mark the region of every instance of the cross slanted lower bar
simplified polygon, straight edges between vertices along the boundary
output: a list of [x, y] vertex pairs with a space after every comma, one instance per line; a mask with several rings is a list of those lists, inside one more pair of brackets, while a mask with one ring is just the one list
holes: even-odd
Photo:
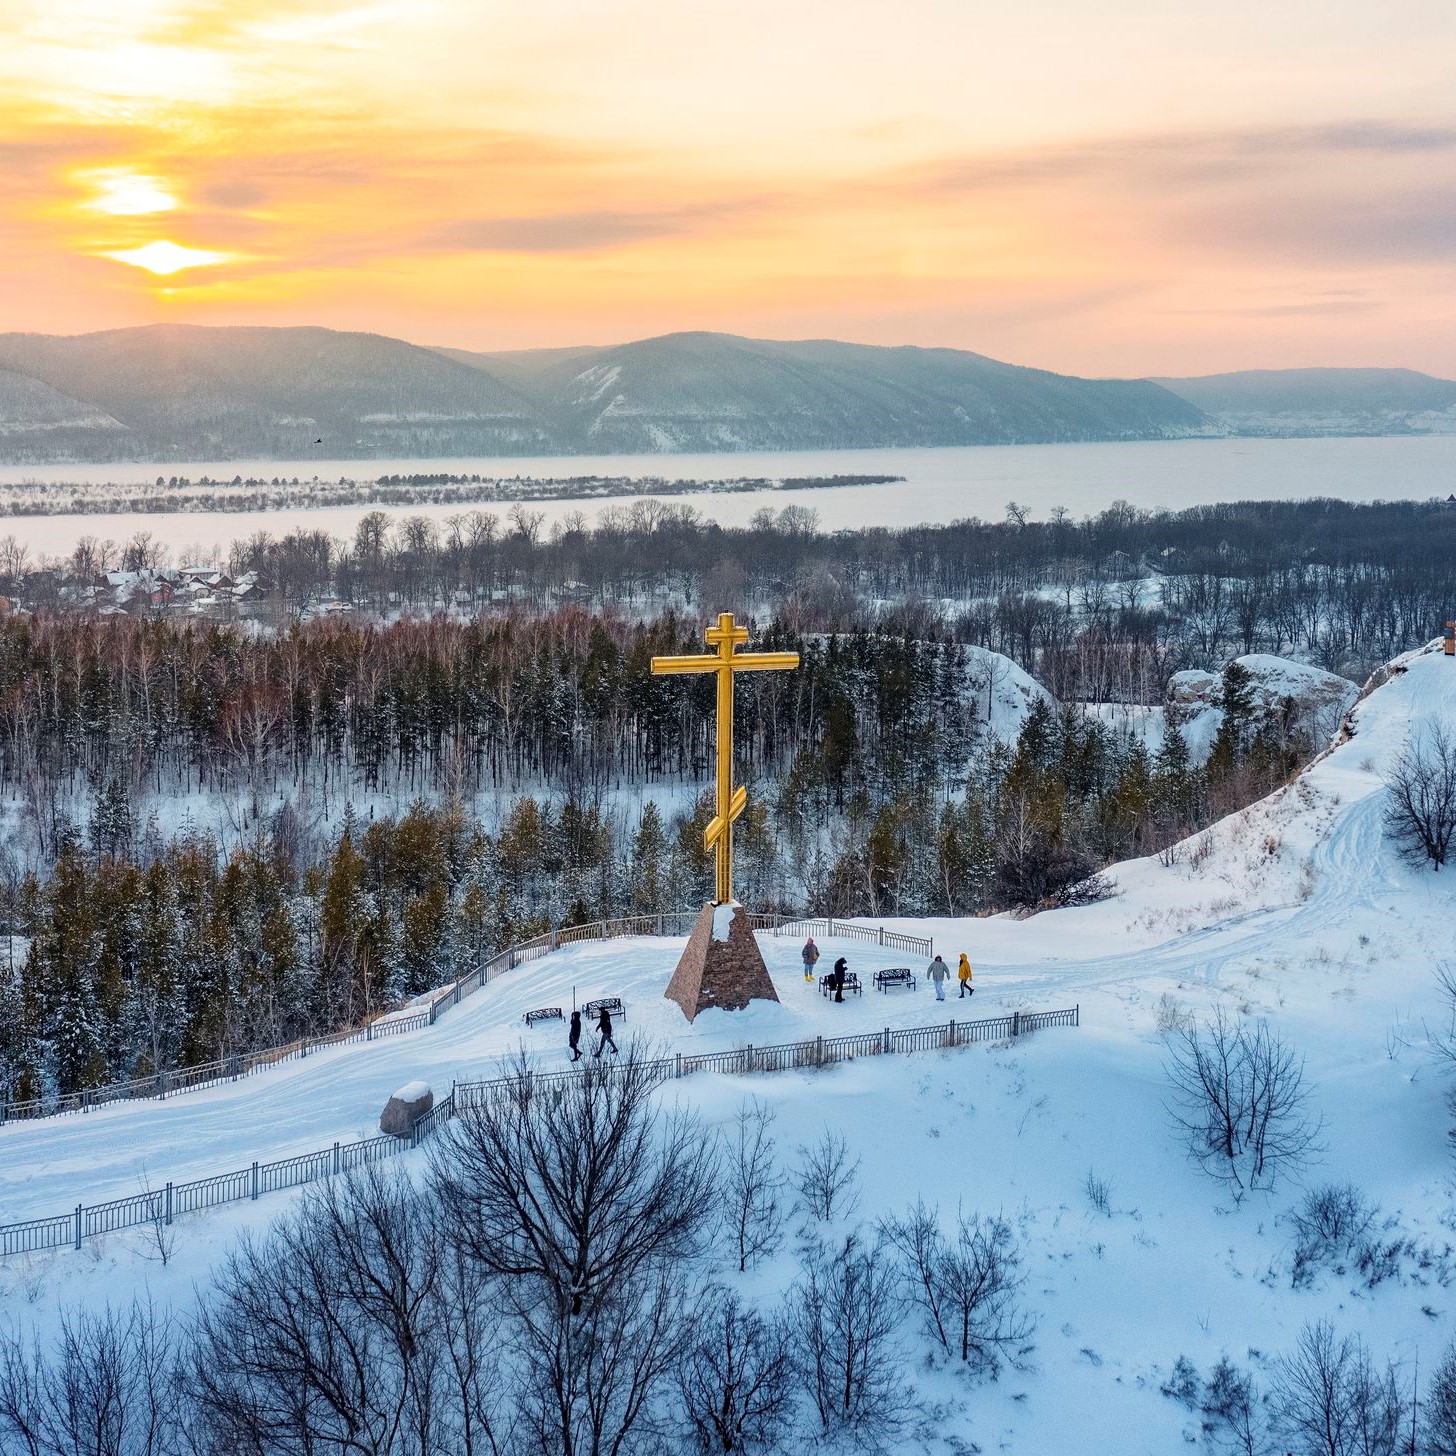
[[741, 652], [736, 649], [748, 639], [747, 629], [737, 625], [732, 612], [719, 613], [716, 626], [705, 630], [705, 640], [717, 651], [700, 655], [652, 658], [651, 670], [654, 675], [716, 673], [716, 811], [704, 834], [705, 847], [716, 850], [715, 899], [720, 905], [733, 901], [732, 876], [733, 863], [732, 826], [746, 805], [747, 791], [743, 786], [734, 787], [732, 758], [734, 689], [734, 672], [795, 669], [800, 664], [797, 652]]

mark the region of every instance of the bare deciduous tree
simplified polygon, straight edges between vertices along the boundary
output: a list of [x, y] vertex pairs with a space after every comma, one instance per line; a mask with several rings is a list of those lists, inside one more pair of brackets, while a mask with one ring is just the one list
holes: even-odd
[[108, 1307], [99, 1314], [79, 1313], [63, 1317], [55, 1349], [50, 1355], [12, 1335], [0, 1338], [0, 1450], [34, 1456], [174, 1456], [184, 1450], [184, 1398], [175, 1374], [177, 1331], [170, 1317], [145, 1304], [135, 1303], [123, 1315]]
[[1430, 723], [1407, 746], [1387, 780], [1386, 826], [1400, 851], [1409, 860], [1418, 864], [1429, 863], [1436, 872], [1446, 864], [1456, 832], [1456, 740], [1441, 723]]
[[499, 1299], [486, 1274], [454, 1249], [451, 1234], [414, 1183], [371, 1167], [325, 1184], [263, 1238], [246, 1238], [226, 1261], [195, 1321], [186, 1374], [206, 1452], [252, 1455], [339, 1450], [366, 1456], [428, 1456], [445, 1449], [466, 1456], [497, 1456], [508, 1431], [501, 1362], [502, 1325]]
[[890, 1220], [885, 1227], [887, 1237], [901, 1254], [912, 1299], [924, 1313], [927, 1330], [947, 1353], [994, 1375], [1003, 1358], [1017, 1359], [1024, 1352], [1036, 1326], [1034, 1318], [1019, 1307], [1018, 1298], [1024, 1279], [1014, 1233], [1006, 1219], [960, 1214], [954, 1243], [944, 1237], [937, 1211], [918, 1201], [903, 1218]]
[[487, 1105], [465, 1111], [436, 1149], [431, 1178], [443, 1211], [474, 1260], [493, 1276], [537, 1278], [559, 1305], [577, 1316], [617, 1284], [662, 1261], [694, 1258], [712, 1230], [713, 1141], [694, 1117], [679, 1109], [663, 1110], [652, 1095], [660, 1075], [631, 1044], [622, 1057], [608, 1066], [591, 1065], [563, 1085], [539, 1082], [530, 1056], [520, 1053], [504, 1090]]
[[1337, 1338], [1328, 1320], [1304, 1327], [1294, 1352], [1277, 1363], [1270, 1394], [1274, 1425], [1296, 1456], [1396, 1456], [1405, 1449], [1402, 1441], [1407, 1407], [1393, 1365], [1378, 1371], [1359, 1337]]
[[791, 1428], [795, 1387], [791, 1342], [787, 1322], [778, 1314], [766, 1316], [744, 1306], [734, 1292], [715, 1288], [704, 1296], [708, 1312], [677, 1366], [676, 1379], [685, 1433], [702, 1456], [735, 1456], [739, 1453], [773, 1453], [781, 1450]]
[[1321, 1124], [1309, 1114], [1302, 1060], [1262, 1021], [1249, 1025], [1231, 1022], [1221, 1007], [1204, 1027], [1189, 1026], [1170, 1034], [1168, 1071], [1174, 1093], [1169, 1111], [1185, 1136], [1190, 1155], [1209, 1175], [1232, 1184], [1238, 1196], [1251, 1189], [1272, 1186], [1282, 1171], [1303, 1161], [1316, 1150]]
[[818, 1142], [811, 1146], [799, 1148], [799, 1164], [793, 1179], [799, 1206], [809, 1217], [826, 1223], [851, 1216], [858, 1204], [857, 1179], [861, 1159], [850, 1160], [848, 1146], [842, 1135], [826, 1125]]
[[778, 1172], [772, 1131], [774, 1111], [758, 1098], [746, 1099], [738, 1110], [726, 1135], [726, 1165], [723, 1177], [723, 1216], [742, 1272], [776, 1250], [781, 1239], [782, 1215], [780, 1196], [787, 1179]]
[[837, 1246], [812, 1245], [805, 1253], [801, 1275], [791, 1299], [796, 1357], [808, 1395], [825, 1430], [847, 1429], [862, 1443], [875, 1447], [901, 1429], [909, 1407], [902, 1366], [892, 1347], [902, 1308], [900, 1272], [882, 1248], [866, 1247], [853, 1233]]

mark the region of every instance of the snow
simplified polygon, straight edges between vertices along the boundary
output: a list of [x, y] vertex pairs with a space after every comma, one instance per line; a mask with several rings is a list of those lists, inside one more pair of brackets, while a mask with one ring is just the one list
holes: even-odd
[[740, 907], [736, 901], [714, 906], [711, 938], [715, 941], [728, 941], [734, 915]]
[[398, 1088], [392, 1095], [392, 1100], [397, 1100], [409, 1103], [416, 1102], [433, 1095], [432, 1090], [429, 1083], [421, 1080], [414, 1080]]
[[[820, 1072], [686, 1078], [666, 1090], [719, 1126], [753, 1093], [776, 1112], [775, 1137], [786, 1161], [830, 1123], [863, 1161], [859, 1233], [921, 1196], [952, 1219], [957, 1207], [1007, 1216], [1023, 1241], [1029, 1277], [1023, 1295], [1039, 1321], [1031, 1367], [979, 1385], [926, 1365], [914, 1318], [905, 1323], [906, 1373], [937, 1411], [921, 1450], [1014, 1451], [1020, 1456], [1156, 1456], [1201, 1442], [1197, 1416], [1158, 1392], [1180, 1354], [1205, 1373], [1223, 1353], [1266, 1380], [1270, 1361], [1291, 1348], [1305, 1322], [1326, 1317], [1411, 1376], [1417, 1359], [1424, 1379], [1455, 1332], [1446, 1095], [1451, 1078], [1428, 1052], [1425, 1028], [1444, 1024], [1433, 967], [1453, 952], [1453, 879], [1404, 865], [1382, 834], [1382, 774], [1427, 722], [1456, 723], [1456, 667], [1433, 645], [1405, 658], [1353, 709], [1349, 732], [1287, 788], [1195, 836], [1167, 864], [1154, 857], [1116, 866], [1114, 899], [1028, 918], [909, 920], [894, 927], [933, 937], [948, 960], [964, 947], [977, 965], [974, 1001], [936, 1008], [931, 988], [831, 1002], [801, 980], [798, 937], [759, 937], [780, 999], [738, 1011], [706, 1010], [690, 1025], [662, 994], [682, 940], [585, 943], [520, 967], [421, 1032], [337, 1049], [197, 1094], [0, 1129], [0, 1217], [10, 1219], [134, 1191], [142, 1170], [153, 1184], [369, 1134], [382, 1090], [411, 1075], [434, 1084], [485, 1074], [522, 1042], [552, 1064], [565, 1063], [563, 1028], [522, 1029], [526, 1008], [622, 994], [633, 1034], [658, 1049], [705, 1049], [1078, 1003], [1082, 1027], [956, 1051], [869, 1058]], [[1236, 1203], [1189, 1164], [1169, 1123], [1160, 1018], [1220, 1007], [1231, 1015], [1266, 1017], [1303, 1057], [1325, 1149], [1305, 1182], [1355, 1181], [1431, 1258], [1371, 1290], [1353, 1272], [1322, 1271], [1308, 1289], [1291, 1287], [1288, 1213], [1302, 1191], [1298, 1180]], [[74, 1302], [148, 1292], [156, 1302], [187, 1308], [233, 1236], [290, 1206], [290, 1194], [181, 1221], [171, 1264], [148, 1262], [141, 1233], [0, 1267], [3, 1312], [46, 1336]], [[739, 1281], [750, 1297], [776, 1300], [794, 1276], [793, 1235], [782, 1253]], [[897, 957], [865, 944], [825, 941], [823, 954], [865, 974]], [[1094, 1211], [1082, 1190], [1089, 1170], [1111, 1184], [1110, 1215]]]

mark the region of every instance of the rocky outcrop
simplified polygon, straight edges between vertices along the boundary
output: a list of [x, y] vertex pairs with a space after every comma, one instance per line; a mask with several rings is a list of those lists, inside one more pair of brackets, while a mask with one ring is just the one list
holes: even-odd
[[434, 1104], [432, 1089], [423, 1081], [414, 1081], [400, 1088], [391, 1096], [382, 1112], [379, 1125], [381, 1132], [403, 1138], [410, 1137], [416, 1123], [432, 1109]]

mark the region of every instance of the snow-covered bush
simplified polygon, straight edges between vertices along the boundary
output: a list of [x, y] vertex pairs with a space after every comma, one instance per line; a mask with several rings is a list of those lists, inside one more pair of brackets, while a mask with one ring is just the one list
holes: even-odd
[[1265, 1022], [1231, 1021], [1221, 1006], [1203, 1027], [1189, 1026], [1169, 1037], [1168, 1073], [1172, 1087], [1170, 1112], [1185, 1138], [1190, 1156], [1206, 1173], [1233, 1186], [1237, 1197], [1252, 1189], [1272, 1187], [1281, 1173], [1303, 1162], [1316, 1148], [1321, 1124], [1308, 1112], [1308, 1091], [1303, 1084], [1303, 1062]]

